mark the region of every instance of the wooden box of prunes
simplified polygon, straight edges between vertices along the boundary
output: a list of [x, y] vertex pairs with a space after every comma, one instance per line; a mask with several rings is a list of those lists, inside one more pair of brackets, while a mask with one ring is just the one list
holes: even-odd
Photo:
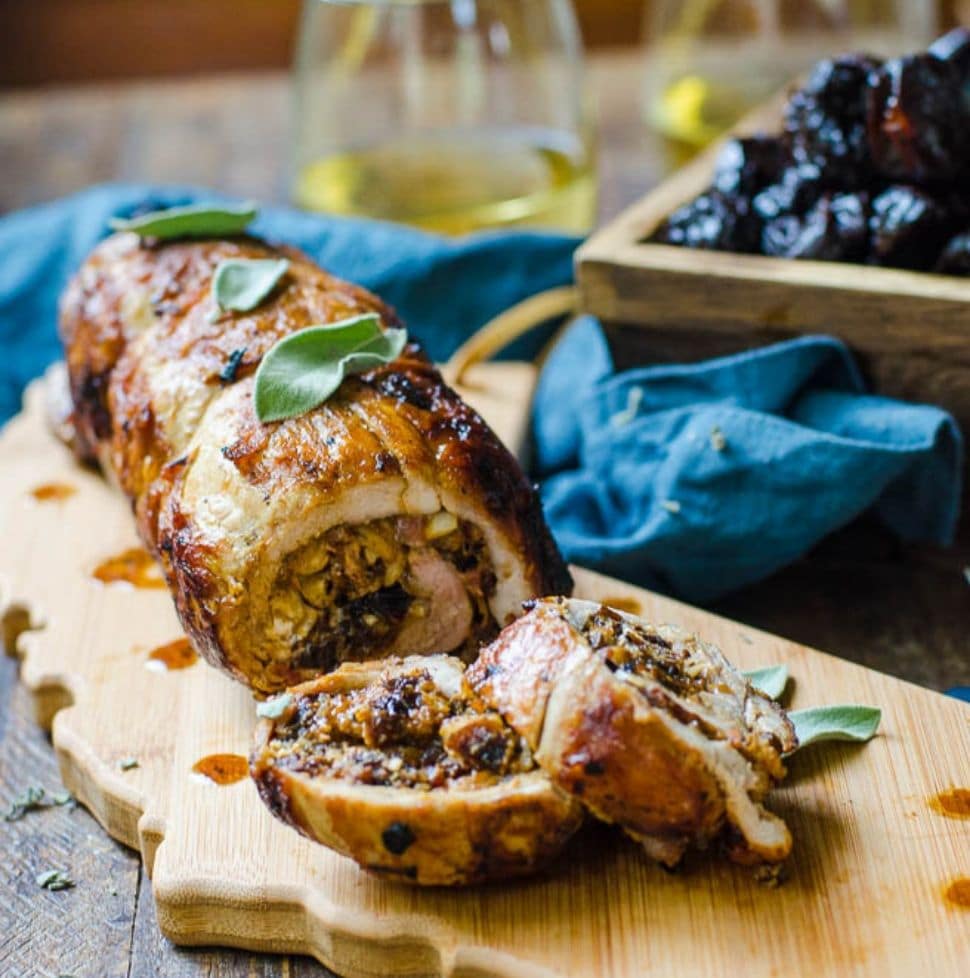
[[873, 390], [890, 396], [939, 405], [954, 413], [966, 433], [970, 431], [970, 31], [959, 29], [933, 43], [928, 52], [883, 62], [855, 54], [819, 62], [807, 77], [745, 119], [729, 136], [677, 173], [589, 239], [576, 256], [582, 307], [604, 321], [619, 364], [700, 360], [805, 334], [829, 334], [842, 338], [854, 352]]

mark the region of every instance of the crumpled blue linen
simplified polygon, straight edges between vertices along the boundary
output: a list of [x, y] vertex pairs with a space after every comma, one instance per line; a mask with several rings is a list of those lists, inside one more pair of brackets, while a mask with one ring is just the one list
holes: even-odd
[[[395, 307], [412, 332], [435, 359], [444, 359], [487, 321], [529, 295], [572, 282], [572, 257], [579, 240], [576, 236], [522, 230], [486, 233], [455, 240], [384, 222], [315, 215], [283, 207], [263, 206], [251, 229], [255, 234], [300, 248], [332, 273], [370, 288]], [[68, 197], [0, 217], [0, 393], [0, 423], [19, 409], [22, 387], [62, 353], [56, 336], [57, 300], [69, 278], [97, 242], [108, 234], [109, 217], [180, 204], [227, 200], [226, 196], [200, 188], [108, 184], [96, 186]], [[536, 353], [544, 340], [541, 332], [506, 350], [505, 356], [528, 358]]]
[[[706, 601], [765, 576], [809, 550], [821, 537], [872, 506], [906, 539], [946, 543], [953, 535], [959, 507], [962, 442], [954, 421], [941, 410], [867, 396], [848, 350], [831, 338], [813, 337], [707, 363], [643, 368], [616, 375], [606, 342], [596, 321], [585, 317], [573, 325], [545, 363], [534, 407], [536, 450], [546, 512], [555, 537], [569, 560], [692, 600]], [[495, 232], [454, 240], [380, 222], [317, 216], [279, 207], [264, 207], [253, 226], [254, 233], [299, 247], [334, 274], [362, 283], [392, 304], [436, 359], [443, 359], [485, 322], [527, 296], [570, 282], [576, 237], [528, 231]], [[224, 196], [194, 188], [105, 185], [0, 218], [0, 422], [18, 409], [22, 386], [62, 353], [56, 335], [56, 304], [67, 279], [106, 230], [109, 216]], [[542, 334], [510, 349], [511, 356], [532, 356]]]
[[806, 553], [819, 539], [873, 507], [902, 539], [946, 544], [952, 540], [959, 512], [963, 444], [956, 422], [942, 410], [868, 395], [848, 348], [832, 337], [812, 336], [701, 363], [644, 367], [616, 374], [599, 324], [588, 316], [573, 324], [545, 362], [533, 410], [536, 451], [545, 511], [561, 548], [573, 562], [693, 601], [707, 602], [762, 578]]

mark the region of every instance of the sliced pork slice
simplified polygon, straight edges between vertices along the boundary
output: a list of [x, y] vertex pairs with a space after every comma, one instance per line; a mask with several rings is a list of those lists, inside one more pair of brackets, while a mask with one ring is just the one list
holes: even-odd
[[773, 784], [785, 776], [782, 755], [796, 747], [794, 729], [781, 707], [757, 692], [715, 647], [670, 626], [655, 627], [635, 617], [592, 602], [555, 598], [534, 602], [529, 612], [504, 630], [469, 669], [465, 678], [472, 689], [526, 739], [539, 765], [557, 785], [578, 799], [597, 817], [617, 824], [643, 845], [650, 856], [669, 866], [677, 864], [690, 846], [705, 847], [718, 839], [733, 860], [744, 863], [775, 864], [787, 857], [793, 841], [784, 822], [760, 804]]
[[251, 773], [269, 810], [303, 834], [348, 856], [368, 871], [386, 879], [430, 885], [458, 885], [533, 873], [557, 854], [582, 821], [581, 807], [537, 769], [527, 745], [496, 713], [475, 707], [462, 684], [463, 664], [451, 656], [425, 656], [343, 666], [334, 673], [291, 690], [279, 718], [260, 721], [251, 758]]

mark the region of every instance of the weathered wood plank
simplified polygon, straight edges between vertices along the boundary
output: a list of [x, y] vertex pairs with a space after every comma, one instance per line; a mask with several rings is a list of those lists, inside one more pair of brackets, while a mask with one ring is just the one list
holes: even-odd
[[[289, 92], [289, 75], [275, 72], [214, 77], [202, 80], [108, 84], [7, 93], [0, 99], [0, 149], [4, 178], [0, 185], [0, 213], [73, 192], [96, 182], [111, 180], [157, 183], [185, 183], [217, 188], [224, 193], [271, 202], [287, 201]], [[592, 56], [589, 66], [590, 91], [599, 108], [599, 168], [601, 179], [600, 217], [612, 217], [658, 179], [667, 166], [661, 141], [638, 122], [642, 60], [638, 54]]]
[[[70, 974], [76, 978], [125, 978], [127, 974], [139, 864], [138, 856], [109, 838], [85, 810], [58, 807], [29, 813], [16, 822], [0, 821], [0, 974], [14, 978], [43, 978]], [[0, 653], [0, 804], [4, 808], [30, 785], [42, 786], [51, 794], [63, 789], [48, 738], [35, 723], [28, 693], [16, 681], [17, 663]], [[51, 893], [36, 885], [35, 875], [51, 868], [66, 871], [78, 884], [72, 889]]]
[[781, 633], [801, 643], [826, 650], [864, 666], [886, 672], [922, 686], [941, 690], [960, 685], [970, 685], [970, 657], [966, 641], [970, 587], [963, 570], [970, 562], [970, 552], [963, 550], [916, 552], [901, 545], [874, 519], [852, 525], [822, 543], [811, 555], [765, 581], [722, 600], [711, 610], [770, 632]]

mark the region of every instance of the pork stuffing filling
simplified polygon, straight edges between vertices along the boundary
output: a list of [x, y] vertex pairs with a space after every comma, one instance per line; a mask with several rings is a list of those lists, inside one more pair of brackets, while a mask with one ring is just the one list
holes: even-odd
[[[673, 639], [625, 618], [604, 605], [586, 620], [581, 631], [592, 648], [604, 657], [607, 667], [621, 678], [640, 688], [652, 706], [663, 708], [679, 721], [699, 729], [709, 740], [729, 740], [748, 760], [762, 764], [777, 778], [784, 774], [779, 755], [793, 747], [787, 726], [779, 724], [769, 704], [723, 662], [718, 661], [704, 644], [688, 635]], [[764, 728], [758, 718], [766, 718], [771, 722]]]
[[340, 692], [301, 695], [276, 725], [270, 747], [278, 766], [313, 776], [325, 776], [361, 784], [428, 790], [457, 786], [466, 789], [490, 787], [505, 777], [535, 769], [527, 744], [494, 712], [476, 709], [463, 692], [452, 696], [441, 690], [427, 669], [416, 669], [408, 674], [386, 675], [367, 686]]
[[285, 557], [270, 600], [274, 633], [286, 649], [297, 654], [294, 664], [298, 669], [331, 670], [344, 661], [363, 661], [387, 654], [432, 651], [453, 652], [463, 657], [472, 657], [480, 644], [491, 639], [498, 630], [488, 604], [497, 586], [482, 533], [477, 527], [443, 511], [428, 517], [390, 517], [363, 524], [337, 526]]

